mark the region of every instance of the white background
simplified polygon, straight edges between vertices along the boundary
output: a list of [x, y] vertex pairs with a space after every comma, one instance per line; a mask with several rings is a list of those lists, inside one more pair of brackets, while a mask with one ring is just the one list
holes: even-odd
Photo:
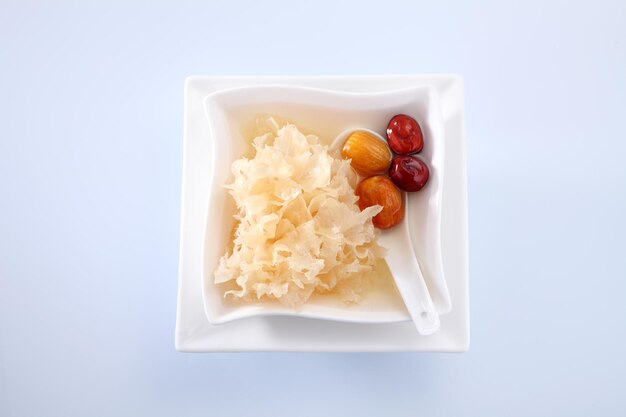
[[[0, 416], [382, 416], [590, 416], [626, 415], [626, 220], [626, 134], [626, 1], [415, 2], [263, 1], [253, 3], [218, 1], [163, 5], [159, 2], [42, 2], [2, 0], [0, 10]], [[192, 74], [377, 74], [456, 71], [465, 77], [468, 156], [472, 343], [468, 354], [185, 354], [173, 351], [176, 300], [182, 148], [183, 79]]]

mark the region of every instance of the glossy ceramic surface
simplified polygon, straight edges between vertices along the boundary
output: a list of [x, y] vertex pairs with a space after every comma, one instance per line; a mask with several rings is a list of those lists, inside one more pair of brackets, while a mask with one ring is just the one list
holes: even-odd
[[[463, 89], [461, 77], [453, 75], [410, 75], [406, 76], [314, 77], [189, 77], [185, 84], [185, 111], [184, 150], [179, 289], [176, 334], [176, 348], [183, 351], [459, 351], [467, 350], [469, 342], [469, 318], [467, 244], [467, 214], [465, 152], [463, 129]], [[442, 259], [452, 307], [450, 312], [441, 317], [441, 328], [435, 335], [419, 336], [410, 322], [375, 324], [362, 324], [288, 317], [252, 317], [219, 325], [211, 325], [205, 316], [202, 286], [203, 249], [211, 157], [210, 130], [202, 103], [209, 94], [223, 90], [262, 84], [273, 85], [279, 84], [326, 89], [346, 92], [375, 93], [428, 85], [436, 89], [440, 99], [446, 150], [444, 161], [446, 175], [443, 181], [442, 206]]]

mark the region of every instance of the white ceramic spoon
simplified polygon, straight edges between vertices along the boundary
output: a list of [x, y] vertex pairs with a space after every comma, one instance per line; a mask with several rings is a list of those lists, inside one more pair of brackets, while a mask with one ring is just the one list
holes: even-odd
[[[418, 262], [416, 258], [409, 232], [406, 213], [403, 220], [395, 226], [381, 231], [379, 239], [379, 243], [388, 249], [388, 253], [385, 259], [394, 279], [396, 286], [415, 325], [419, 334], [428, 335], [435, 333], [440, 327], [439, 315], [435, 309]], [[350, 133], [359, 130], [366, 131], [374, 135], [382, 141], [387, 142], [379, 134], [368, 129], [357, 128], [347, 130], [338, 135], [331, 145], [329, 151], [336, 156], [340, 157], [340, 150]], [[405, 204], [405, 213], [410, 209], [407, 204], [406, 196], [403, 196]]]

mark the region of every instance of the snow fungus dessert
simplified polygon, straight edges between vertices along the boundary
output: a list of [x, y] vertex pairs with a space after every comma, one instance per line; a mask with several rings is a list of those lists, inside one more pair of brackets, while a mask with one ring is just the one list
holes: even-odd
[[273, 119], [264, 119], [269, 132], [254, 138], [254, 157], [237, 159], [232, 165], [233, 181], [226, 185], [237, 206], [236, 225], [231, 246], [221, 259], [214, 273], [214, 281], [224, 289], [224, 296], [243, 300], [276, 299], [288, 306], [299, 307], [315, 293], [335, 293], [348, 303], [358, 302], [366, 289], [376, 261], [384, 255], [384, 250], [376, 243], [377, 233], [371, 219], [383, 209], [376, 204], [360, 211], [354, 190], [357, 178], [350, 165], [350, 161], [331, 156], [315, 135], [305, 135], [293, 124], [278, 125]]

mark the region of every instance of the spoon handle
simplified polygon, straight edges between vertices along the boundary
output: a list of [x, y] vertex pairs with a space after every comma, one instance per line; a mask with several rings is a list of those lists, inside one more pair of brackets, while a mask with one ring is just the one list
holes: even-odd
[[[414, 254], [413, 246], [409, 235], [407, 222], [403, 222], [393, 227], [383, 231], [380, 236], [382, 245], [389, 249], [386, 259], [389, 268], [394, 278], [396, 286], [418, 331], [422, 335], [429, 335], [435, 333], [440, 327], [439, 315], [435, 309], [418, 262]], [[408, 252], [413, 256], [407, 256]]]

